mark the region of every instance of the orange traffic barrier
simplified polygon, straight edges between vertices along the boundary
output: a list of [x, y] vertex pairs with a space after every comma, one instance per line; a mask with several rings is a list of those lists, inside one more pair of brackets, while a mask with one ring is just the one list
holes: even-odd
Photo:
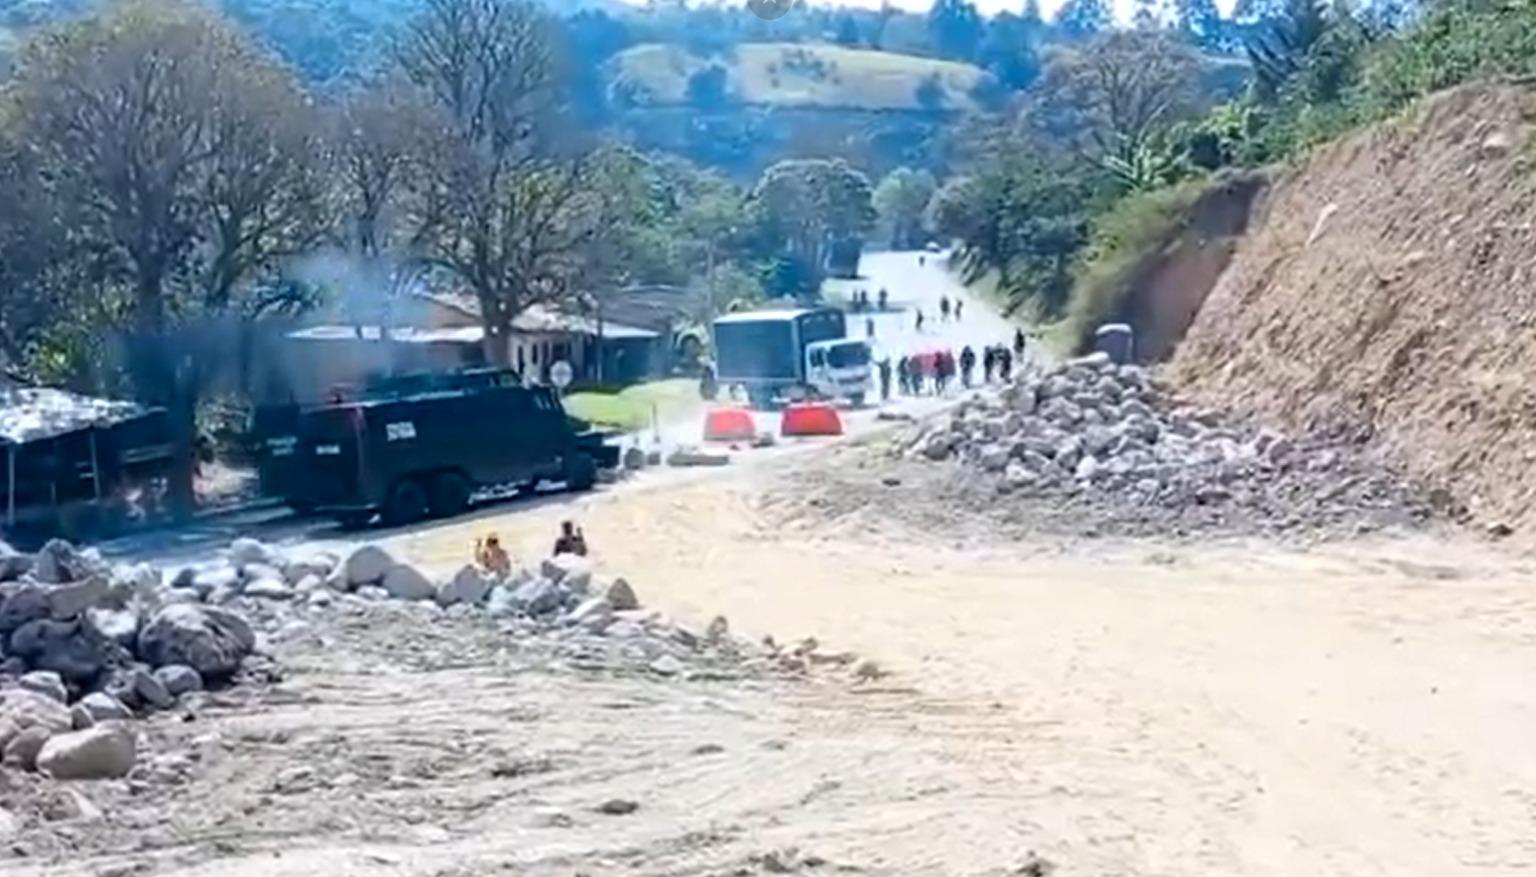
[[826, 403], [811, 403], [789, 406], [783, 411], [781, 423], [781, 434], [786, 437], [799, 436], [838, 436], [843, 434], [843, 426], [841, 418], [835, 407]]
[[756, 425], [750, 412], [745, 409], [733, 407], [723, 407], [710, 410], [706, 415], [704, 435], [705, 441], [720, 442], [737, 442], [754, 440], [756, 433]]

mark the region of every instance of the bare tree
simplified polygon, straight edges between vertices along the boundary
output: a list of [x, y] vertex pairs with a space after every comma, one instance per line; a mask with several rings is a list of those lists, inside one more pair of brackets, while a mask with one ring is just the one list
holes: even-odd
[[1033, 108], [1062, 129], [1057, 131], [1097, 157], [1129, 158], [1148, 145], [1157, 133], [1192, 111], [1200, 61], [1194, 51], [1167, 32], [1139, 30], [1106, 32], [1081, 49], [1059, 48], [1049, 58], [1040, 91], [1040, 106]]
[[141, 400], [167, 406], [177, 427], [178, 467], [172, 485], [172, 503], [183, 513], [192, 507], [192, 436], [204, 348], [192, 344], [187, 328], [229, 312], [238, 297], [263, 300], [266, 280], [281, 259], [312, 240], [319, 217], [313, 165], [313, 137], [305, 131], [300, 92], [285, 72], [207, 10], [166, 0], [131, 0], [40, 33], [24, 53], [12, 88], [24, 136], [72, 221], [71, 237], [95, 259], [103, 292], [120, 292], [131, 333], [127, 366]]
[[547, 14], [524, 0], [428, 0], [427, 7], [396, 50], [400, 68], [413, 84], [427, 94], [444, 121], [448, 136], [437, 142], [413, 207], [417, 240], [428, 263], [449, 273], [474, 294], [483, 318], [487, 358], [507, 365], [510, 351], [507, 342], [515, 318], [535, 303], [568, 301], [578, 293], [579, 253], [596, 231], [589, 224], [594, 211], [583, 185], [582, 162], [557, 160], [551, 156], [551, 123], [560, 88], [553, 30]]

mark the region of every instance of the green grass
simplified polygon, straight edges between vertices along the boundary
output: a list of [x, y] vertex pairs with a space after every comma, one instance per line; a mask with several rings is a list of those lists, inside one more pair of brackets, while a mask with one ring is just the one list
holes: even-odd
[[921, 110], [916, 97], [918, 86], [931, 76], [937, 76], [946, 93], [944, 108], [954, 110], [975, 109], [970, 90], [986, 75], [979, 68], [966, 64], [885, 52], [816, 44], [748, 43], [716, 57], [697, 56], [673, 44], [642, 44], [620, 53], [612, 62], [615, 81], [638, 84], [646, 102], [658, 106], [686, 104], [688, 78], [695, 72], [713, 63], [728, 70], [728, 89], [734, 100], [748, 105], [869, 110]]
[[652, 424], [653, 410], [661, 423], [685, 415], [688, 410], [701, 404], [697, 381], [692, 379], [670, 379], [634, 385], [616, 393], [604, 392], [577, 392], [564, 397], [563, 402], [568, 413], [600, 427], [634, 432], [650, 428]]
[[1125, 197], [1097, 219], [1090, 246], [1079, 258], [1064, 317], [1053, 330], [1056, 344], [1072, 348], [1079, 347], [1099, 325], [1111, 319], [1120, 309], [1138, 272], [1177, 242], [1188, 225], [1192, 209], [1206, 192], [1220, 184], [1220, 177], [1193, 180], [1162, 189]]

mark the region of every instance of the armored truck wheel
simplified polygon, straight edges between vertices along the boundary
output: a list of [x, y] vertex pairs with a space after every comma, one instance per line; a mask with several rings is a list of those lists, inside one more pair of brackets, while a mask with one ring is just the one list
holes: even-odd
[[597, 475], [597, 465], [591, 456], [577, 452], [569, 455], [565, 461], [565, 471], [564, 476], [567, 488], [573, 491], [586, 491], [591, 489], [595, 486]]
[[412, 479], [404, 479], [396, 484], [391, 491], [383, 513], [384, 521], [391, 525], [401, 525], [416, 522], [426, 517], [428, 512], [428, 496], [420, 483]]
[[459, 473], [450, 472], [438, 475], [432, 482], [430, 505], [431, 514], [435, 517], [452, 517], [463, 513], [468, 507], [472, 491], [469, 481]]

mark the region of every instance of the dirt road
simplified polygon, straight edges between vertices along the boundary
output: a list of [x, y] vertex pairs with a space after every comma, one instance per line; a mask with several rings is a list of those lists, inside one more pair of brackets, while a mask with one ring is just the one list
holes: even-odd
[[[747, 468], [721, 480], [635, 491], [588, 505], [581, 517], [603, 566], [627, 572], [646, 602], [698, 623], [724, 611], [740, 632], [806, 636], [877, 660], [894, 675], [863, 686], [834, 681], [729, 684], [599, 678], [509, 670], [509, 661], [448, 643], [429, 668], [395, 667], [420, 649], [401, 643], [396, 660], [365, 659], [338, 642], [296, 655], [290, 702], [171, 733], [224, 735], [215, 775], [164, 801], [158, 818], [191, 821], [178, 843], [151, 850], [154, 872], [196, 875], [587, 873], [703, 874], [772, 872], [763, 858], [791, 847], [833, 865], [876, 874], [1008, 874], [1033, 849], [1073, 874], [1514, 874], [1536, 865], [1536, 758], [1525, 744], [1536, 706], [1528, 681], [1536, 652], [1529, 565], [1475, 545], [1411, 539], [1362, 542], [1309, 551], [1233, 543], [1193, 548], [1146, 543], [1074, 544], [1047, 540], [955, 548], [943, 535], [879, 526], [832, 530], [769, 471]], [[392, 548], [426, 565], [457, 564], [489, 522], [478, 521], [396, 538]], [[545, 507], [493, 522], [514, 549], [539, 556], [565, 510]], [[484, 773], [506, 758], [548, 759], [555, 766], [534, 776], [491, 782]], [[642, 809], [622, 819], [592, 815], [597, 801], [632, 798]], [[302, 767], [325, 781], [280, 793], [285, 777]], [[94, 873], [60, 866], [21, 874]]]
[[[841, 676], [726, 682], [584, 674], [422, 622], [365, 626], [361, 641], [317, 634], [290, 647], [291, 678], [266, 706], [233, 709], [188, 726], [156, 720], [165, 739], [204, 739], [205, 769], [182, 787], [138, 801], [142, 831], [81, 832], [80, 853], [14, 868], [16, 874], [158, 873], [226, 877], [294, 875], [671, 874], [841, 873], [955, 875], [1014, 873], [1034, 850], [1070, 875], [1521, 874], [1536, 864], [1536, 755], [1526, 743], [1536, 714], [1536, 617], [1529, 561], [1462, 538], [1382, 537], [1308, 549], [1255, 543], [1188, 544], [991, 538], [956, 509], [953, 529], [915, 528], [878, 502], [860, 516], [831, 520], [796, 488], [850, 463], [841, 456], [804, 452], [699, 478], [645, 481], [589, 498], [489, 511], [473, 519], [386, 537], [394, 552], [437, 569], [461, 564], [487, 529], [528, 558], [544, 555], [561, 519], [579, 517], [603, 567], [625, 573], [647, 603], [698, 625], [724, 612], [738, 631], [787, 639], [808, 635], [876, 661], [892, 675], [860, 684]], [[610, 797], [636, 801], [640, 809], [622, 818], [593, 812]]]

